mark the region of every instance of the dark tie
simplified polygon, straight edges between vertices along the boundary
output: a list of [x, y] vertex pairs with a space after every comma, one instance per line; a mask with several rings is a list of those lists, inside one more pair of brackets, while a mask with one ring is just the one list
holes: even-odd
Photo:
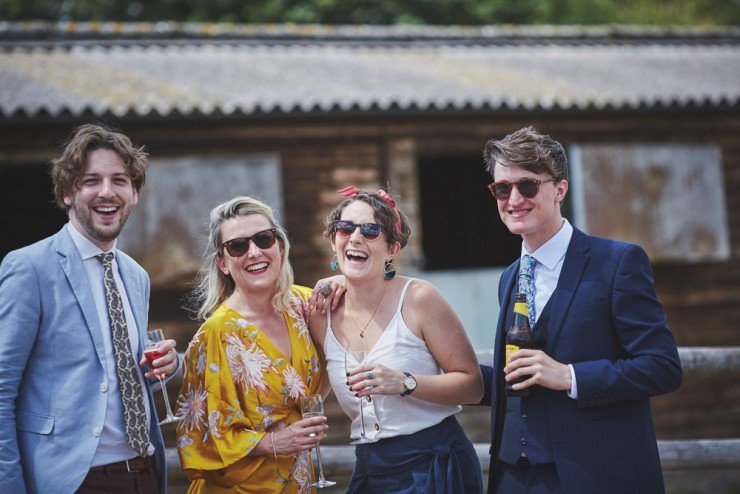
[[150, 440], [145, 411], [141, 384], [136, 371], [136, 363], [132, 355], [122, 299], [113, 275], [112, 261], [114, 257], [114, 253], [106, 253], [95, 256], [103, 264], [104, 272], [104, 287], [117, 372], [121, 394], [126, 435], [128, 444], [142, 457], [146, 456]]
[[525, 294], [530, 326], [534, 330], [536, 316], [535, 307], [535, 284], [534, 271], [538, 261], [530, 255], [524, 255], [521, 261], [519, 279], [519, 283], [520, 291]]

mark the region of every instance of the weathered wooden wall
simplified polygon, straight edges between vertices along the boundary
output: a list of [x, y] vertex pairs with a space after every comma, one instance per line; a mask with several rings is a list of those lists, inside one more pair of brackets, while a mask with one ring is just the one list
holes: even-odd
[[[417, 193], [413, 167], [413, 155], [440, 153], [480, 153], [486, 141], [530, 124], [558, 138], [564, 145], [595, 143], [713, 143], [721, 147], [731, 255], [728, 262], [691, 264], [674, 262], [654, 264], [656, 286], [679, 345], [740, 345], [740, 121], [739, 111], [670, 110], [649, 112], [581, 113], [507, 113], [452, 116], [420, 116], [330, 117], [276, 120], [270, 118], [179, 120], [166, 119], [124, 120], [117, 123], [138, 143], [145, 144], [152, 155], [163, 158], [209, 154], [279, 153], [282, 162], [284, 217], [293, 242], [292, 260], [299, 283], [312, 284], [317, 278], [329, 274], [328, 264], [331, 254], [327, 241], [321, 236], [323, 218], [340, 199], [333, 191], [348, 184], [382, 185], [392, 178], [398, 182], [391, 184], [407, 203], [404, 208], [418, 224], [418, 211], [413, 210]], [[679, 392], [653, 400], [658, 433], [662, 438], [740, 437], [740, 382], [720, 381], [716, 378], [688, 378]], [[0, 174], [4, 165], [37, 165], [48, 161], [61, 140], [78, 121], [70, 119], [38, 120], [25, 122], [0, 122]], [[152, 295], [152, 321], [170, 328], [177, 334], [181, 351], [196, 328], [180, 309], [180, 297], [188, 287], [181, 285], [157, 288]], [[35, 219], [20, 216], [11, 227], [20, 228]], [[418, 243], [410, 245], [408, 258], [413, 258], [420, 247]], [[712, 221], [714, 211], [706, 211], [707, 223]], [[193, 218], [202, 223], [206, 218]]]

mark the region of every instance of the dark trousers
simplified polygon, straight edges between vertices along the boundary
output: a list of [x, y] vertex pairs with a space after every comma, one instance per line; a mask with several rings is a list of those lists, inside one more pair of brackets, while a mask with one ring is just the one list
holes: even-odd
[[504, 462], [495, 491], [498, 494], [565, 494], [558, 476], [556, 467], [554, 463], [550, 463], [539, 465], [531, 465], [526, 459], [522, 459], [514, 466]]
[[77, 493], [84, 494], [159, 494], [153, 458], [148, 456], [146, 459], [139, 458], [91, 468]]

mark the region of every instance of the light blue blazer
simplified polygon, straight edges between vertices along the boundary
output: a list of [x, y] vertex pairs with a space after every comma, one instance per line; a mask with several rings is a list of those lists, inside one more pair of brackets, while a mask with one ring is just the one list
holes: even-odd
[[[105, 368], [105, 355], [98, 316], [82, 259], [65, 226], [56, 234], [32, 245], [9, 253], [0, 266], [0, 493], [71, 493], [76, 491], [86, 477], [99, 441], [99, 431], [106, 415], [108, 383]], [[149, 279], [147, 273], [131, 258], [118, 250], [117, 261], [138, 329], [148, 327]], [[166, 492], [166, 472], [163, 440], [157, 421], [156, 412], [152, 409], [150, 431], [155, 450], [156, 469], [160, 492]], [[146, 390], [152, 404], [151, 383], [147, 381]]]

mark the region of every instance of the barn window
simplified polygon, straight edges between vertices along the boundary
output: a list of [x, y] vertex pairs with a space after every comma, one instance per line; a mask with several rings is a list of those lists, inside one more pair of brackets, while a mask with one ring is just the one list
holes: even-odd
[[636, 243], [642, 246], [654, 261], [721, 261], [729, 259], [730, 251], [724, 185], [719, 147], [712, 145], [661, 144], [657, 145], [574, 145], [570, 150], [572, 176], [571, 185], [575, 224], [590, 234], [609, 237]]
[[4, 165], [2, 169], [3, 178], [0, 182], [0, 224], [4, 226], [3, 233], [0, 237], [0, 260], [11, 251], [33, 243], [57, 232], [67, 222], [67, 213], [54, 205], [52, 185], [48, 172], [48, 164], [19, 164], [17, 165]]
[[147, 174], [147, 182], [126, 226], [121, 235], [119, 247], [137, 259], [147, 270], [154, 285], [164, 286], [189, 283], [200, 265], [210, 210], [215, 206], [238, 195], [248, 195], [261, 199], [275, 208], [277, 215], [282, 209], [282, 182], [279, 156], [272, 154], [251, 154], [247, 155], [196, 156], [152, 159]]
[[467, 154], [419, 156], [420, 208], [423, 237], [422, 242], [426, 270], [436, 270], [506, 266], [518, 257], [521, 244], [520, 238], [510, 233], [499, 217], [495, 200], [485, 188], [492, 178], [485, 170], [480, 152]]

